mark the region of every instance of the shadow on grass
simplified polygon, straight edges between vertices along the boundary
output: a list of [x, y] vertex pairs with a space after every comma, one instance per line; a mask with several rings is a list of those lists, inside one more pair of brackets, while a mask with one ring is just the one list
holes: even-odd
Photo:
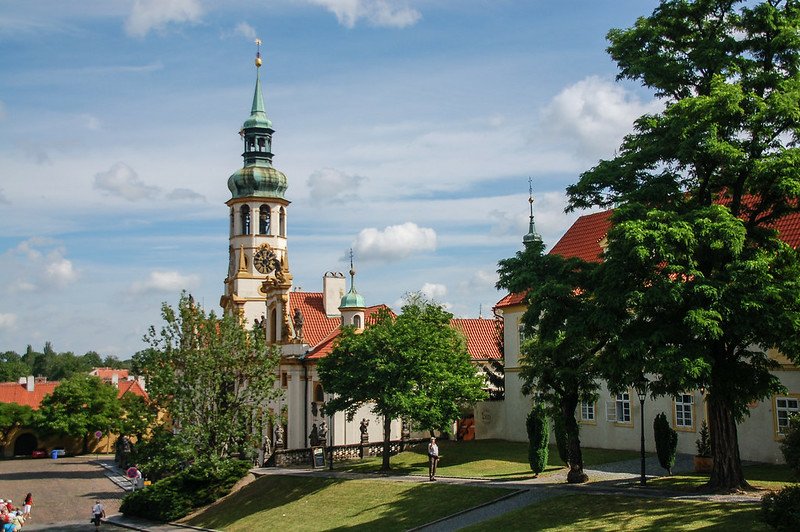
[[466, 529], [471, 531], [522, 530], [588, 530], [601, 531], [634, 530], [654, 531], [659, 530], [723, 530], [728, 531], [749, 530], [769, 530], [759, 519], [759, 510], [757, 505], [717, 502], [695, 501], [682, 501], [613, 495], [600, 496], [579, 494], [549, 499]]
[[478, 488], [430, 483], [416, 484], [375, 480], [347, 480], [312, 477], [274, 476], [269, 474], [248, 485], [232, 497], [211, 506], [187, 522], [192, 525], [233, 531], [265, 529], [298, 530], [318, 529], [333, 530], [402, 530], [414, 527], [505, 495], [509, 491], [492, 488]]
[[[778, 490], [797, 481], [787, 465], [778, 465], [758, 463], [743, 465], [743, 471], [745, 478], [756, 491], [764, 492], [772, 490]], [[705, 486], [710, 476], [706, 473], [686, 473], [678, 475], [660, 477], [651, 481], [652, 485], [659, 488], [685, 492], [707, 493]]]

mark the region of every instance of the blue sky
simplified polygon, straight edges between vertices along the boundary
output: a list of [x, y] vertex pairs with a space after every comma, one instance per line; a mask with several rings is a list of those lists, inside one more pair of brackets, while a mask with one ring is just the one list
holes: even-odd
[[49, 339], [57, 351], [96, 351], [125, 358], [145, 347], [141, 339], [149, 325], [160, 323], [160, 303], [174, 304], [184, 288], [211, 310], [217, 310], [227, 268], [227, 179], [242, 163], [238, 131], [249, 112], [255, 78], [253, 39], [262, 38], [264, 65], [261, 70], [267, 112], [274, 125], [274, 165], [288, 176], [290, 262], [296, 286], [319, 292], [325, 271], [347, 271], [347, 249], [355, 249], [358, 288], [369, 304], [397, 305], [406, 292], [422, 290], [461, 317], [487, 316], [502, 294], [494, 289], [497, 261], [518, 251], [528, 223], [527, 178], [533, 177], [537, 229], [552, 246], [579, 213], [564, 214], [564, 188], [601, 158], [610, 156], [637, 116], [659, 108], [650, 93], [632, 83], [615, 83], [616, 67], [605, 52], [605, 34], [611, 27], [626, 27], [655, 8], [655, 0], [581, 0], [558, 2], [531, 0], [250, 0], [0, 1], [0, 334], [0, 350], [23, 351], [28, 343], [39, 349]]

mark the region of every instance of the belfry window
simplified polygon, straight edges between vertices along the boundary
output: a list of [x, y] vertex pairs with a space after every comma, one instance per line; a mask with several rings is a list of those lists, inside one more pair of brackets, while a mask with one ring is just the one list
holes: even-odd
[[259, 208], [259, 234], [263, 235], [267, 235], [270, 231], [271, 211], [269, 205], [263, 203]]
[[354, 324], [355, 328], [360, 329], [362, 325], [361, 324], [361, 318], [359, 315], [355, 315], [353, 318], [353, 326]]
[[251, 232], [251, 225], [250, 207], [247, 205], [243, 205], [241, 208], [241, 235], [249, 235]]
[[281, 206], [279, 217], [279, 233], [281, 237], [286, 237], [286, 214], [285, 209]]

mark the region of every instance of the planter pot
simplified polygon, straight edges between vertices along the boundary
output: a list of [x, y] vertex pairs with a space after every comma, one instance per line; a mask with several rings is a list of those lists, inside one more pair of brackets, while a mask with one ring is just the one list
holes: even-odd
[[713, 465], [713, 457], [694, 456], [694, 471], [700, 473], [710, 473], [712, 469]]

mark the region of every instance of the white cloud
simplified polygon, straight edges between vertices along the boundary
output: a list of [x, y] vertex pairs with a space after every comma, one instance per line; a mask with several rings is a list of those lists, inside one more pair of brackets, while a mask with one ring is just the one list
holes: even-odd
[[241, 22], [235, 27], [234, 32], [235, 34], [240, 35], [250, 40], [256, 39], [257, 35], [255, 29], [249, 24], [245, 22]]
[[176, 271], [152, 271], [145, 280], [133, 283], [128, 291], [133, 294], [141, 294], [163, 292], [172, 293], [191, 288], [197, 285], [199, 281], [199, 276], [195, 275], [184, 275]]
[[336, 15], [338, 22], [347, 28], [353, 28], [361, 18], [375, 26], [402, 28], [413, 25], [420, 20], [422, 13], [402, 2], [403, 5], [396, 5], [402, 3], [397, 0], [308, 0], [313, 4], [324, 7]]
[[347, 174], [333, 168], [324, 168], [314, 172], [309, 176], [308, 181], [309, 192], [312, 199], [318, 201], [328, 201], [335, 200], [346, 201], [358, 198], [357, 192], [359, 187], [366, 179], [365, 177]]
[[83, 126], [87, 129], [94, 131], [100, 130], [102, 125], [100, 119], [94, 115], [88, 114], [80, 114], [79, 118]]
[[163, 31], [170, 23], [198, 23], [203, 13], [203, 8], [198, 0], [136, 0], [125, 23], [125, 30], [130, 36], [144, 37], [152, 30]]
[[365, 228], [358, 235], [352, 246], [360, 260], [394, 260], [403, 259], [415, 253], [436, 250], [437, 236], [435, 231], [431, 228], [422, 228], [411, 222], [399, 225], [389, 226], [381, 231], [375, 228]]
[[14, 258], [14, 262], [9, 264], [10, 268], [16, 271], [19, 277], [7, 287], [13, 292], [33, 292], [43, 288], [62, 288], [72, 283], [78, 279], [79, 275], [71, 260], [65, 258], [65, 249], [52, 239], [40, 237], [34, 237], [22, 242], [10, 251], [7, 257]]
[[166, 195], [166, 199], [170, 200], [185, 201], [199, 201], [206, 202], [206, 197], [190, 189], [182, 188], [176, 188]]
[[633, 121], [643, 114], [658, 112], [664, 106], [657, 100], [644, 102], [620, 85], [596, 76], [590, 76], [565, 88], [557, 94], [543, 110], [542, 123], [552, 132], [576, 143], [576, 150], [585, 158], [595, 160], [599, 157], [607, 157], [619, 146], [624, 135], [632, 131]]
[[15, 327], [17, 319], [17, 315], [10, 313], [0, 313], [0, 329], [11, 329]]
[[141, 180], [133, 169], [123, 163], [119, 162], [113, 165], [107, 172], [96, 173], [93, 184], [94, 188], [109, 195], [118, 195], [129, 201], [136, 201], [150, 199], [154, 199], [160, 191], [159, 187], [148, 185]]
[[446, 296], [447, 292], [447, 288], [445, 285], [436, 283], [424, 283], [420, 291], [425, 297], [429, 299], [438, 301], [442, 298]]

